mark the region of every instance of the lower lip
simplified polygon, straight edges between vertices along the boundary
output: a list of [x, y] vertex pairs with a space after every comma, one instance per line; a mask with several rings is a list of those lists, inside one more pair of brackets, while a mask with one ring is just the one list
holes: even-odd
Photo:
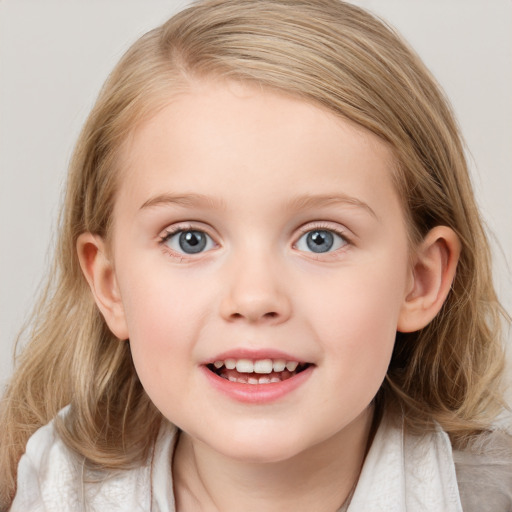
[[276, 401], [292, 392], [306, 382], [312, 373], [314, 366], [312, 365], [301, 372], [285, 380], [276, 383], [258, 384], [246, 384], [230, 381], [217, 375], [205, 366], [202, 367], [206, 377], [212, 386], [217, 390], [231, 398], [238, 401], [248, 403], [268, 403]]

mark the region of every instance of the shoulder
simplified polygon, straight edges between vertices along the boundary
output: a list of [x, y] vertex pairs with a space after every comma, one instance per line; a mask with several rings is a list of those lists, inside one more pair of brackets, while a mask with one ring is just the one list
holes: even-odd
[[68, 448], [58, 434], [53, 421], [34, 433], [27, 443], [26, 450], [18, 465], [17, 492], [11, 508], [11, 512], [42, 511], [53, 510], [78, 512], [82, 510], [106, 510], [131, 511], [147, 510], [150, 502], [150, 465], [116, 472], [106, 471], [92, 471], [86, 467], [84, 459]]
[[454, 450], [453, 454], [462, 505], [465, 512], [480, 512], [484, 510], [490, 510], [498, 512], [505, 512], [512, 511], [512, 435], [503, 431], [498, 430], [477, 436], [464, 450]]
[[58, 508], [58, 504], [69, 503], [78, 510], [79, 498], [76, 492], [76, 483], [79, 466], [76, 459], [57, 434], [53, 422], [52, 422], [38, 430], [31, 436], [26, 446], [26, 450], [18, 465], [17, 486], [17, 493], [10, 511], [27, 510], [45, 510], [53, 506]]

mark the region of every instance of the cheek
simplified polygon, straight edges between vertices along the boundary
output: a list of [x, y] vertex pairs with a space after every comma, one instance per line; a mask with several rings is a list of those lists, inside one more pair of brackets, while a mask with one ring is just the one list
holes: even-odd
[[399, 315], [403, 304], [405, 285], [405, 257], [403, 262], [390, 259], [387, 265], [385, 260], [378, 264], [345, 269], [337, 278], [327, 280], [322, 287], [321, 300], [313, 301], [307, 308], [312, 312], [309, 316], [311, 324], [321, 344], [325, 346], [326, 350], [338, 364], [343, 365], [345, 372], [356, 378], [371, 372], [384, 376], [393, 349]]
[[212, 302], [212, 291], [205, 280], [199, 281], [190, 276], [173, 273], [168, 265], [145, 264], [140, 259], [118, 268], [118, 275], [132, 353], [137, 372], [146, 388], [145, 380], [156, 383], [160, 379], [167, 380], [193, 364], [195, 346], [208, 319], [209, 311], [208, 307]]

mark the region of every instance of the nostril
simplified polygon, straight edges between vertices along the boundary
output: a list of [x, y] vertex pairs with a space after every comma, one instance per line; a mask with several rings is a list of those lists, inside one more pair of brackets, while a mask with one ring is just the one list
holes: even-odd
[[[235, 312], [230, 315], [231, 320], [236, 320], [240, 319], [245, 318], [251, 319], [251, 315], [245, 315], [241, 313]], [[263, 314], [260, 318], [265, 319], [273, 319], [279, 317], [279, 313], [275, 312], [268, 312]]]

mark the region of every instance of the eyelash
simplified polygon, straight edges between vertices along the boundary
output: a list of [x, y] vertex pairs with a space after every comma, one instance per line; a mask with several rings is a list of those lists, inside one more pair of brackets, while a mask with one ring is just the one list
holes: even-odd
[[191, 231], [197, 231], [206, 232], [203, 228], [199, 228], [192, 225], [180, 225], [172, 227], [165, 229], [163, 234], [159, 236], [159, 243], [163, 244], [163, 243], [167, 242], [170, 238], [178, 233], [182, 232]]
[[[336, 235], [342, 239], [344, 243], [342, 247], [331, 251], [314, 253], [314, 251], [299, 251], [306, 253], [311, 257], [315, 259], [324, 259], [334, 255], [347, 248], [347, 246], [353, 245], [351, 237], [347, 236], [346, 230], [335, 228], [331, 225], [326, 223], [311, 223], [301, 227], [295, 241], [292, 245], [292, 248], [296, 248], [297, 244], [305, 235], [314, 231], [324, 231], [332, 233]], [[204, 233], [217, 246], [213, 236], [212, 236], [202, 227], [195, 226], [191, 224], [179, 225], [167, 228], [163, 234], [159, 236], [158, 243], [166, 253], [183, 261], [189, 259], [194, 259], [205, 253], [202, 251], [195, 254], [190, 254], [179, 252], [166, 245], [169, 240], [174, 236], [182, 232], [193, 231]]]
[[322, 231], [327, 231], [332, 232], [343, 238], [345, 241], [349, 242], [349, 238], [346, 232], [346, 229], [342, 229], [339, 227], [334, 227], [330, 224], [326, 222], [317, 222], [313, 221], [299, 228], [299, 237], [309, 232], [317, 230]]

